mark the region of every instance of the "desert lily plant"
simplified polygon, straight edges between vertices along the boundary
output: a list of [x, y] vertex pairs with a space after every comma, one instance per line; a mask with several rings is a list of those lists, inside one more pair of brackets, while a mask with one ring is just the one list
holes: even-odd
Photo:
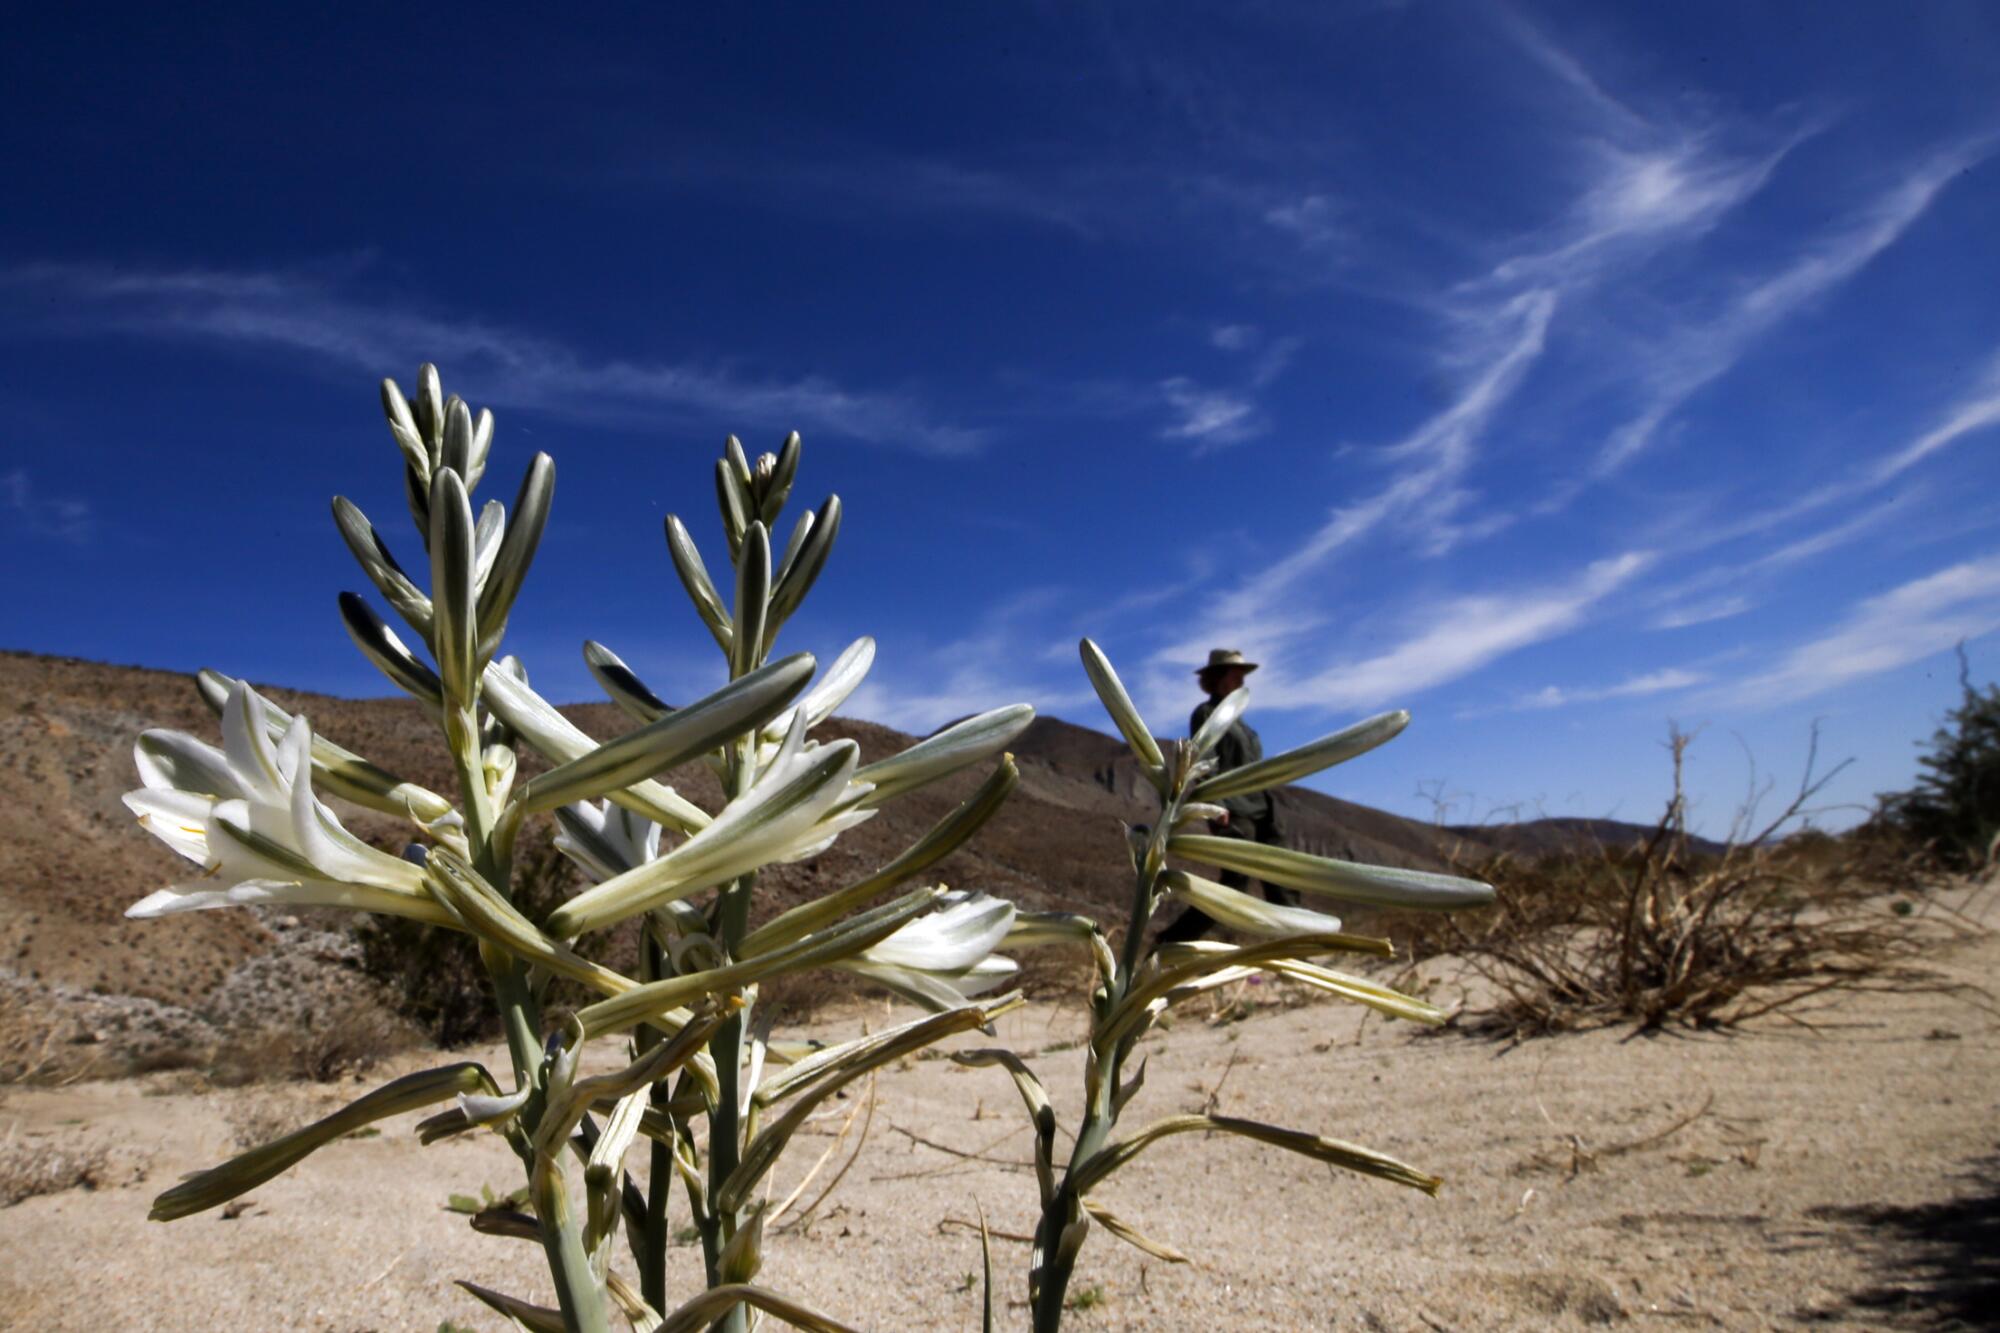
[[[1134, 1229], [1093, 1195], [1111, 1176], [1161, 1139], [1192, 1132], [1242, 1137], [1435, 1195], [1440, 1179], [1378, 1151], [1305, 1131], [1212, 1114], [1172, 1115], [1121, 1136], [1120, 1117], [1144, 1084], [1145, 1064], [1126, 1072], [1137, 1041], [1170, 1006], [1193, 995], [1261, 973], [1282, 976], [1399, 1019], [1436, 1024], [1449, 1017], [1440, 1008], [1324, 962], [1337, 953], [1392, 956], [1390, 941], [1343, 932], [1341, 920], [1316, 910], [1272, 904], [1191, 871], [1169, 868], [1169, 859], [1232, 871], [1320, 898], [1385, 908], [1454, 909], [1490, 903], [1494, 893], [1485, 883], [1437, 874], [1355, 864], [1198, 831], [1223, 814], [1220, 800], [1289, 783], [1358, 756], [1395, 737], [1410, 721], [1406, 711], [1386, 713], [1249, 766], [1219, 772], [1211, 754], [1250, 703], [1243, 687], [1220, 701], [1193, 737], [1161, 747], [1102, 651], [1087, 638], [1080, 645], [1084, 671], [1161, 801], [1156, 824], [1127, 831], [1134, 877], [1129, 919], [1118, 951], [1097, 924], [1082, 916], [1021, 914], [1007, 942], [1015, 948], [1069, 941], [1088, 946], [1097, 970], [1085, 1056], [1083, 1102], [1067, 1163], [1056, 1162], [1058, 1117], [1046, 1089], [1017, 1055], [1004, 1049], [968, 1051], [953, 1056], [963, 1064], [1003, 1067], [1018, 1088], [1036, 1132], [1035, 1163], [1041, 1208], [1032, 1251], [1029, 1296], [1033, 1327], [1042, 1333], [1059, 1328], [1074, 1267], [1092, 1222], [1156, 1258], [1183, 1263], [1186, 1256]], [[1147, 949], [1148, 928], [1157, 910], [1182, 903], [1251, 938], [1241, 945], [1196, 940]]]
[[[312, 1125], [187, 1179], [158, 1197], [151, 1216], [169, 1221], [224, 1204], [369, 1121], [441, 1105], [420, 1127], [425, 1143], [485, 1128], [501, 1135], [521, 1160], [532, 1211], [488, 1210], [473, 1220], [481, 1230], [541, 1244], [559, 1308], [472, 1286], [473, 1293], [524, 1327], [603, 1331], [616, 1310], [637, 1329], [747, 1328], [753, 1308], [807, 1328], [840, 1328], [831, 1318], [755, 1284], [774, 1165], [798, 1129], [832, 1094], [927, 1044], [990, 1024], [1020, 998], [972, 999], [1005, 983], [1015, 968], [992, 952], [1016, 925], [1011, 904], [922, 882], [924, 872], [967, 840], [1001, 805], [1018, 777], [1005, 747], [1033, 717], [1026, 704], [985, 712], [881, 761], [863, 765], [855, 742], [811, 736], [867, 674], [875, 645], [862, 638], [816, 683], [810, 654], [772, 655], [777, 637], [825, 567], [841, 522], [837, 497], [800, 516], [781, 551], [770, 540], [798, 473], [799, 437], [752, 462], [733, 437], [714, 473], [731, 578], [719, 590], [683, 522], [666, 519], [670, 561], [725, 662], [724, 684], [699, 700], [671, 708], [606, 647], [586, 644], [585, 663], [636, 727], [598, 745], [533, 690], [520, 663], [498, 651], [550, 511], [555, 469], [546, 454], [531, 459], [513, 505], [472, 506], [494, 439], [491, 412], [474, 413], [425, 365], [411, 398], [390, 380], [381, 393], [429, 578], [421, 588], [359, 508], [336, 497], [335, 524], [370, 581], [412, 637], [405, 640], [362, 595], [342, 593], [339, 613], [359, 650], [436, 718], [459, 781], [455, 798], [419, 787], [332, 743], [237, 680], [204, 671], [198, 687], [221, 717], [221, 748], [180, 733], [148, 731], [136, 745], [141, 787], [126, 798], [142, 825], [202, 871], [135, 904], [136, 918], [254, 903], [349, 909], [400, 916], [477, 938], [506, 1038], [510, 1067], [498, 1074], [470, 1061], [405, 1076]], [[892, 799], [997, 755], [990, 775], [971, 797], [894, 860], [856, 882], [758, 922], [757, 875], [769, 864], [814, 856]], [[754, 1008], [760, 982], [816, 966], [846, 969], [920, 1003], [931, 1013], [882, 1032], [818, 1049], [774, 1039]], [[526, 819], [547, 813], [559, 821], [558, 845], [594, 883], [538, 921], [510, 893], [514, 847]], [[402, 857], [376, 850], [344, 829], [326, 794], [406, 820], [411, 843]], [[667, 1259], [675, 1190], [699, 1235], [702, 1266], [671, 1309]], [[625, 976], [578, 951], [579, 938], [631, 920], [642, 934], [638, 976]], [[714, 766], [725, 798], [707, 811], [660, 779], [691, 760]], [[554, 1023], [543, 1006], [555, 977], [577, 983], [595, 998]], [[639, 1280], [630, 1283], [611, 1265], [621, 1229]], [[586, 1053], [617, 1048], [617, 1069], [585, 1075]], [[627, 1165], [643, 1139], [647, 1170]], [[524, 748], [547, 766], [528, 776]]]

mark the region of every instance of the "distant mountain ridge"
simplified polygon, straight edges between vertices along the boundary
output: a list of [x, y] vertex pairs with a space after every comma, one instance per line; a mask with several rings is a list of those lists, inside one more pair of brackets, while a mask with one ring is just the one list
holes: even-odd
[[[139, 923], [123, 918], [124, 907], [160, 885], [187, 878], [192, 869], [139, 829], [118, 798], [137, 784], [130, 747], [147, 727], [174, 728], [214, 740], [220, 728], [185, 674], [0, 650], [0, 967], [23, 978], [179, 1004], [195, 1003], [224, 982], [234, 967], [275, 947], [278, 938], [257, 913], [222, 909]], [[1013, 799], [970, 845], [935, 869], [938, 881], [1008, 896], [1028, 907], [1086, 912], [1108, 923], [1123, 922], [1130, 880], [1119, 825], [1150, 822], [1158, 808], [1121, 739], [1058, 719], [1038, 717], [1015, 746], [1023, 778]], [[1473, 856], [1560, 846], [1566, 821], [1464, 829], [1433, 826], [1297, 787], [1280, 795], [1292, 844], [1345, 859], [1416, 868], [1443, 868], [1454, 853]], [[987, 771], [981, 768], [900, 799], [811, 862], [774, 868], [759, 881], [762, 912], [772, 912], [860, 878], [901, 851], [973, 790]], [[396, 697], [355, 701], [260, 685], [275, 703], [308, 717], [317, 731], [411, 780], [450, 794], [454, 783], [435, 731], [416, 702]], [[817, 734], [857, 740], [865, 763], [902, 749], [916, 738], [873, 723], [835, 717]], [[561, 710], [589, 734], [605, 739], [634, 725], [611, 704], [581, 704]], [[396, 819], [334, 804], [358, 835], [393, 849], [408, 835]], [[666, 780], [706, 809], [720, 805], [720, 787], [705, 767], [691, 764]], [[1608, 821], [1573, 821], [1605, 841], [1644, 830]], [[524, 755], [528, 773], [543, 766]]]

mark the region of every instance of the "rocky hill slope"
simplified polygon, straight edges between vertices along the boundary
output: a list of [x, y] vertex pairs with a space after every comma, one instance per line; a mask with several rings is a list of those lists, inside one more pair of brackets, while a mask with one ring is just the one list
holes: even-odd
[[[214, 738], [217, 723], [183, 674], [14, 652], [0, 653], [0, 980], [82, 996], [128, 996], [179, 1008], [247, 1004], [241, 977], [273, 972], [267, 956], [304, 946], [328, 956], [328, 932], [345, 928], [338, 914], [322, 913], [303, 924], [280, 914], [216, 910], [143, 923], [124, 919], [125, 906], [189, 868], [138, 828], [118, 799], [135, 784], [131, 742], [147, 727], [170, 727]], [[1025, 906], [1087, 912], [1107, 922], [1122, 922], [1129, 877], [1119, 824], [1152, 818], [1151, 799], [1122, 741], [1054, 718], [1041, 718], [1016, 743], [1023, 781], [1006, 808], [969, 847], [938, 867], [940, 881], [1015, 898]], [[1490, 830], [1444, 830], [1300, 788], [1281, 794], [1289, 839], [1295, 846], [1348, 859], [1423, 868], [1440, 867], [1454, 848], [1478, 854], [1521, 843]], [[772, 912], [860, 877], [898, 853], [971, 791], [984, 775], [974, 771], [897, 801], [813, 861], [775, 869], [762, 882], [762, 912]], [[342, 700], [271, 686], [267, 695], [337, 742], [417, 781], [449, 793], [452, 781], [434, 729], [413, 700]], [[855, 738], [866, 762], [895, 752], [914, 738], [870, 722], [835, 718], [820, 734]], [[397, 848], [405, 835], [394, 819], [334, 803], [351, 828], [381, 846]], [[581, 728], [600, 739], [629, 729], [630, 720], [606, 703], [564, 708]], [[681, 792], [712, 810], [721, 796], [712, 774], [693, 765], [667, 777]]]

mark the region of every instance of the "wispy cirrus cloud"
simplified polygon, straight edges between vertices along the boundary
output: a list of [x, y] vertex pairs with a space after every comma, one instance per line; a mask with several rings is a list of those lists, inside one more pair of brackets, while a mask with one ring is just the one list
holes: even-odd
[[[1637, 674], [1612, 685], [1589, 687], [1573, 687], [1547, 686], [1507, 706], [1505, 711], [1547, 710], [1579, 704], [1648, 696], [1688, 689], [1710, 680], [1708, 673], [1675, 667]], [[1473, 710], [1460, 716], [1473, 716], [1484, 710]]]
[[1028, 702], [1044, 713], [1065, 709], [1078, 716], [1093, 697], [1077, 665], [1072, 642], [1051, 640], [1037, 650], [1023, 651], [1023, 643], [1034, 639], [1044, 616], [1062, 602], [1061, 589], [1038, 588], [1019, 593], [986, 610], [967, 633], [944, 642], [925, 645], [885, 638], [873, 672], [842, 709], [844, 715], [864, 718], [917, 734], [925, 734], [952, 721], [1013, 702]]
[[1267, 433], [1271, 423], [1259, 404], [1258, 395], [1282, 375], [1303, 343], [1299, 338], [1266, 339], [1258, 328], [1247, 325], [1226, 325], [1211, 332], [1210, 343], [1221, 350], [1251, 357], [1247, 372], [1227, 387], [1207, 387], [1186, 376], [1172, 376], [1160, 382], [1159, 389], [1173, 417], [1159, 432], [1163, 439], [1188, 441], [1194, 445], [1196, 456]]
[[977, 452], [987, 440], [986, 431], [941, 420], [908, 393], [854, 390], [818, 373], [787, 378], [746, 374], [724, 363], [657, 363], [592, 358], [563, 343], [508, 327], [345, 294], [327, 279], [303, 273], [201, 270], [148, 270], [95, 265], [33, 264], [0, 271], [0, 301], [17, 308], [13, 336], [32, 331], [70, 336], [116, 336], [302, 352], [378, 375], [404, 373], [421, 358], [448, 361], [457, 382], [469, 385], [483, 401], [572, 416], [647, 422], [666, 416], [742, 421], [751, 418], [952, 457]]
[[1787, 651], [1769, 670], [1716, 689], [1711, 700], [1726, 707], [1767, 707], [1799, 700], [1921, 660], [1965, 640], [1973, 640], [2000, 629], [2000, 553], [1952, 565], [1855, 604], [1843, 621], [1828, 631]]
[[1389, 631], [1396, 640], [1380, 652], [1356, 658], [1310, 642], [1326, 619], [1302, 608], [1278, 611], [1262, 620], [1238, 619], [1225, 629], [1219, 621], [1200, 639], [1190, 638], [1149, 660], [1139, 682], [1141, 699], [1149, 709], [1168, 707], [1185, 693], [1186, 670], [1216, 644], [1244, 645], [1266, 661], [1253, 690], [1260, 709], [1333, 713], [1388, 705], [1460, 679], [1508, 654], [1580, 629], [1605, 600], [1650, 567], [1655, 558], [1652, 552], [1633, 551], [1593, 562], [1567, 579], [1510, 590], [1433, 597], [1396, 615]]
[[927, 224], [950, 218], [1031, 224], [1092, 240], [1117, 221], [1113, 172], [1076, 165], [972, 165], [943, 156], [892, 152], [873, 145], [828, 143], [815, 153], [784, 156], [737, 149], [726, 154], [692, 152], [680, 146], [665, 158], [613, 170], [605, 178], [627, 189], [635, 184], [752, 195], [781, 206], [841, 221], [879, 225], [885, 217], [901, 217]]
[[1645, 361], [1651, 368], [1644, 406], [1608, 435], [1591, 467], [1599, 478], [1623, 468], [1652, 442], [1661, 428], [1693, 395], [1731, 370], [1753, 345], [1789, 317], [1809, 306], [1854, 276], [1906, 234], [1957, 176], [1990, 156], [1996, 143], [1992, 135], [1941, 149], [1785, 265], [1726, 302], [1712, 317], [1675, 328], [1658, 340]]
[[1967, 436], [2000, 424], [2000, 353], [1996, 353], [1986, 371], [1981, 384], [1972, 392], [1948, 407], [1941, 420], [1900, 449], [1878, 461], [1869, 474], [1869, 481], [1879, 485], [1895, 478], [1927, 458], [1942, 451]]
[[1349, 238], [1342, 221], [1341, 210], [1334, 200], [1323, 194], [1314, 193], [1267, 207], [1261, 216], [1266, 225], [1286, 235], [1307, 250], [1325, 252], [1337, 249]]
[[1308, 675], [1275, 670], [1256, 695], [1261, 706], [1274, 709], [1305, 708], [1329, 711], [1375, 707], [1414, 695], [1470, 674], [1503, 656], [1576, 630], [1602, 601], [1627, 583], [1653, 562], [1651, 552], [1630, 552], [1593, 563], [1568, 581], [1508, 593], [1464, 595], [1436, 600], [1410, 613], [1411, 631], [1387, 649], [1367, 657], [1339, 659]]
[[95, 512], [89, 502], [80, 499], [39, 495], [27, 469], [17, 468], [0, 475], [0, 525], [21, 535], [79, 545], [90, 541], [96, 530]]

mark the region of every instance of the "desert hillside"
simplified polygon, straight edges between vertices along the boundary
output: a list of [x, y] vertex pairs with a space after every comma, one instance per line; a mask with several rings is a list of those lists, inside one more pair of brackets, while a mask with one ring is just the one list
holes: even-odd
[[[179, 728], [213, 740], [218, 726], [184, 674], [13, 652], [0, 653], [0, 965], [26, 981], [138, 996], [175, 1005], [199, 1004], [243, 962], [272, 948], [277, 937], [255, 913], [206, 911], [142, 924], [121, 915], [130, 902], [184, 874], [186, 866], [138, 828], [118, 799], [136, 783], [129, 754], [132, 741], [147, 727]], [[989, 890], [1033, 907], [1086, 911], [1119, 921], [1128, 881], [1118, 834], [1119, 821], [1144, 821], [1150, 809], [1123, 743], [1093, 730], [1040, 718], [1016, 745], [1024, 780], [1007, 806], [971, 845], [938, 868], [944, 883]], [[415, 702], [404, 699], [349, 700], [260, 685], [276, 703], [308, 716], [320, 733], [406, 777], [448, 793], [453, 784], [434, 729]], [[1440, 866], [1447, 844], [1490, 837], [1481, 829], [1449, 832], [1309, 791], [1293, 789], [1283, 795], [1289, 836], [1300, 847], [1357, 860], [1420, 867]], [[983, 774], [968, 773], [894, 803], [813, 862], [775, 868], [764, 877], [763, 909], [771, 912], [870, 870], [893, 856], [974, 788]], [[915, 738], [870, 722], [834, 718], [820, 734], [854, 738], [868, 763], [906, 746]], [[563, 712], [594, 737], [614, 736], [633, 724], [608, 703], [568, 706]], [[403, 831], [387, 816], [343, 806], [340, 813], [359, 834], [386, 847], [396, 847]], [[714, 809], [720, 794], [712, 774], [693, 765], [666, 779], [697, 802]]]
[[[215, 739], [220, 729], [185, 674], [15, 652], [0, 653], [0, 1004], [39, 1014], [48, 1049], [0, 1051], [0, 1064], [15, 1070], [46, 1059], [98, 1073], [206, 1060], [232, 1029], [320, 1023], [354, 995], [382, 998], [363, 978], [355, 917], [333, 912], [214, 911], [138, 923], [122, 916], [126, 906], [189, 868], [135, 825], [119, 798], [137, 782], [129, 752], [148, 727], [174, 728]], [[1153, 801], [1120, 739], [1054, 718], [1039, 718], [1015, 745], [1023, 780], [1003, 810], [968, 847], [937, 867], [939, 881], [1007, 896], [1025, 907], [1084, 912], [1113, 925], [1124, 921], [1129, 881], [1119, 825], [1153, 818]], [[1303, 850], [1376, 864], [1440, 869], [1450, 857], [1547, 848], [1580, 839], [1627, 840], [1639, 830], [1607, 821], [1442, 829], [1301, 788], [1279, 793], [1288, 840]], [[970, 771], [894, 802], [815, 860], [770, 869], [760, 881], [758, 914], [768, 915], [861, 877], [899, 853], [975, 788], [984, 771]], [[413, 700], [343, 699], [259, 684], [272, 700], [309, 718], [320, 733], [410, 779], [449, 793], [454, 787], [435, 729]], [[835, 718], [819, 734], [854, 738], [867, 763], [906, 747], [916, 738], [866, 721]], [[397, 851], [409, 832], [391, 817], [335, 802], [348, 827], [377, 845]], [[607, 739], [634, 725], [610, 703], [584, 703], [563, 709], [587, 733]], [[681, 792], [711, 810], [720, 806], [720, 788], [709, 770], [694, 764], [665, 776]], [[1064, 980], [1058, 960], [1031, 961], [1028, 983]]]

